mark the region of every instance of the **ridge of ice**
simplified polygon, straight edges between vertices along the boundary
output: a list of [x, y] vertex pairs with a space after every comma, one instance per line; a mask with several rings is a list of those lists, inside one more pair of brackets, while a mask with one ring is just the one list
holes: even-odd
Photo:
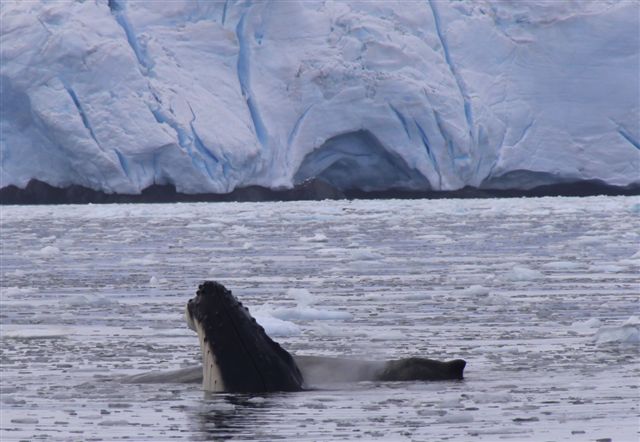
[[594, 336], [594, 339], [597, 344], [606, 344], [615, 343], [636, 345], [640, 343], [640, 327], [636, 324], [624, 324], [620, 326], [611, 326], [601, 327]]
[[0, 58], [1, 109], [0, 116], [1, 186], [25, 186], [32, 177], [58, 187], [76, 184], [107, 192], [136, 193], [153, 184], [174, 184], [181, 193], [224, 192], [255, 184], [273, 188], [290, 187], [303, 179], [319, 177], [339, 188], [353, 187], [369, 190], [392, 188], [452, 190], [463, 187], [526, 188], [544, 184], [593, 179], [622, 186], [640, 182], [639, 3], [613, 1], [547, 2], [478, 0], [454, 2], [219, 2], [172, 1], [159, 8], [149, 1], [99, 0], [92, 2], [3, 1]]

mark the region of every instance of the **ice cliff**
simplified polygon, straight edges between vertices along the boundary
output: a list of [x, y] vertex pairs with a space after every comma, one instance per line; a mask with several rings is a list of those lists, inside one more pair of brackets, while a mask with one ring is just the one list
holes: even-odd
[[417, 1], [387, 2], [302, 1], [242, 2], [88, 0], [72, 2], [2, 1], [1, 7], [1, 186], [25, 186], [32, 177], [60, 187], [76, 184], [107, 192], [136, 193], [153, 184], [174, 184], [181, 193], [224, 192], [253, 184], [283, 189], [315, 176], [338, 188], [372, 190], [391, 188], [449, 190], [469, 186], [491, 188], [529, 188], [535, 185], [596, 179], [619, 187], [640, 182], [640, 3], [633, 1]]

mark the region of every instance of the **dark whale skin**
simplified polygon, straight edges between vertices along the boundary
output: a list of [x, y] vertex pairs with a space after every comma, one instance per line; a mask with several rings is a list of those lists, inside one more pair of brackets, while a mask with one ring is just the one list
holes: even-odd
[[384, 367], [377, 375], [377, 380], [384, 381], [400, 381], [421, 380], [425, 381], [448, 380], [463, 380], [463, 372], [466, 365], [466, 361], [459, 359], [448, 361], [440, 361], [424, 358], [412, 357], [396, 360], [392, 360], [387, 362]]
[[206, 345], [210, 345], [223, 381], [226, 392], [250, 392], [299, 391], [303, 389], [304, 380], [292, 356], [277, 343], [271, 339], [235, 296], [221, 284], [211, 281], [206, 281], [199, 286], [196, 296], [188, 301], [187, 308], [188, 314], [199, 322], [204, 329]]
[[283, 391], [302, 391], [306, 386], [303, 374], [308, 375], [311, 384], [335, 381], [427, 381], [462, 380], [466, 362], [461, 359], [442, 361], [418, 357], [413, 357], [384, 361], [372, 361], [316, 356], [298, 356], [294, 357], [268, 336], [265, 331], [231, 292], [218, 282], [206, 281], [199, 286], [195, 297], [189, 300], [187, 306], [188, 314], [200, 324], [205, 334], [205, 344], [210, 346], [224, 384], [224, 391], [248, 393]]

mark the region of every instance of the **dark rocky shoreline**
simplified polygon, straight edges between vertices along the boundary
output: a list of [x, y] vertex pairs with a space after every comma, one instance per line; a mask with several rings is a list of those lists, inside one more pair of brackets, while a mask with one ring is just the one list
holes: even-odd
[[418, 199], [463, 198], [508, 198], [558, 196], [582, 197], [599, 195], [620, 196], [640, 195], [640, 184], [624, 187], [612, 186], [597, 180], [539, 186], [529, 190], [509, 189], [483, 189], [468, 187], [453, 191], [415, 191], [396, 189], [372, 192], [357, 190], [339, 190], [320, 180], [310, 180], [292, 189], [274, 190], [258, 186], [251, 186], [238, 189], [226, 194], [186, 194], [177, 192], [173, 185], [153, 185], [138, 194], [110, 194], [76, 185], [65, 188], [59, 188], [34, 179], [23, 189], [13, 186], [7, 186], [0, 189], [0, 205], [71, 204], [149, 203], [202, 202], [249, 202], [339, 199]]

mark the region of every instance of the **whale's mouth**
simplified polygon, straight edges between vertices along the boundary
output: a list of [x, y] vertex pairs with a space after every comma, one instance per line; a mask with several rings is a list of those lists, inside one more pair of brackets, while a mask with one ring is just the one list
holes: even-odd
[[272, 340], [232, 293], [219, 283], [208, 281], [199, 286], [196, 297], [190, 299], [187, 305], [185, 315], [187, 326], [198, 333], [203, 359], [203, 388], [208, 391], [245, 392], [296, 391], [302, 389], [303, 380], [299, 370], [290, 354]]
[[185, 318], [187, 325], [188, 328], [196, 332], [198, 332], [195, 322], [190, 312], [187, 303], [187, 306], [185, 306]]

